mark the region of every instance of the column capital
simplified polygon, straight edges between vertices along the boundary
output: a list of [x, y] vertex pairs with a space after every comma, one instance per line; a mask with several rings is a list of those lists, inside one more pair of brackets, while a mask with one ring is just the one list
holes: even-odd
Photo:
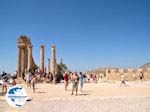
[[50, 46], [53, 48], [55, 48], [57, 46], [53, 44], [53, 45]]
[[43, 48], [46, 46], [42, 45], [39, 47]]

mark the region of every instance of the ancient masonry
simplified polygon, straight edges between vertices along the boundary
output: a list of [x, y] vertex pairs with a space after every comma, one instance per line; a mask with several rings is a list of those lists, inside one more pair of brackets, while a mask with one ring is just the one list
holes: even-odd
[[94, 74], [99, 75], [100, 73], [104, 74], [106, 79], [109, 80], [120, 80], [121, 76], [121, 74], [124, 74], [126, 78], [126, 80], [133, 80], [133, 74], [135, 74], [136, 78], [139, 79], [140, 74], [141, 76], [141, 71], [144, 75], [144, 77], [146, 80], [150, 80], [150, 68], [146, 68], [144, 69], [140, 68], [134, 69], [130, 68], [126, 69], [118, 68], [106, 68], [102, 69], [98, 69], [93, 71], [91, 71], [88, 73], [86, 74]]
[[[45, 73], [44, 68], [45, 68], [44, 61], [44, 45], [41, 45], [40, 48], [40, 67], [38, 67], [35, 63], [33, 58], [32, 53], [33, 46], [30, 40], [31, 39], [25, 36], [20, 36], [18, 39], [18, 61], [17, 66], [18, 76], [16, 77], [21, 78], [23, 78], [23, 74], [25, 71], [26, 70], [31, 70], [35, 69], [40, 68], [41, 72]], [[52, 52], [51, 55], [51, 62], [49, 58], [48, 60], [48, 72], [50, 72], [55, 76], [59, 70], [56, 68], [59, 68], [56, 61], [56, 47], [57, 46], [53, 45], [51, 47]]]
[[24, 36], [20, 36], [20, 38], [18, 40], [18, 67], [17, 65], [18, 76], [16, 77], [22, 77], [23, 74], [22, 73], [26, 70], [24, 69], [29, 69], [36, 68], [36, 66], [33, 59], [32, 54], [32, 47], [33, 47], [30, 41], [30, 39]]

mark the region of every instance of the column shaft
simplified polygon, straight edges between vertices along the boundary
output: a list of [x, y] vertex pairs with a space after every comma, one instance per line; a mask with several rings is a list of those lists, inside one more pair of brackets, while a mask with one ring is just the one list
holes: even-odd
[[50, 69], [50, 59], [48, 59], [48, 73], [51, 72]]
[[56, 82], [55, 77], [56, 79], [55, 74], [57, 73], [56, 70], [56, 64], [57, 66], [56, 61], [56, 48], [53, 44], [53, 46], [51, 46], [52, 53], [51, 54], [51, 63], [50, 67], [51, 65], [50, 69], [54, 79], [53, 82], [56, 83], [55, 80]]
[[17, 73], [17, 78], [21, 76], [21, 49], [22, 48], [18, 47], [18, 62], [17, 69], [18, 75]]
[[21, 68], [23, 72], [25, 69], [25, 49], [23, 47], [21, 50]]
[[28, 70], [32, 69], [32, 47], [34, 46], [30, 45], [28, 47]]
[[40, 68], [43, 73], [44, 71], [44, 46], [41, 46], [40, 49]]

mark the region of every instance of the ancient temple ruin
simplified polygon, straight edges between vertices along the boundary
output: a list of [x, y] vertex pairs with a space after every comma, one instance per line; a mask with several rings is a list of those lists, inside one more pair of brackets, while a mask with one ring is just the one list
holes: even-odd
[[40, 64], [38, 67], [35, 63], [33, 58], [32, 51], [33, 46], [31, 42], [30, 38], [29, 38], [26, 36], [20, 36], [18, 39], [18, 61], [17, 66], [18, 76], [16, 77], [20, 78], [19, 77], [23, 78], [23, 76], [22, 76], [26, 69], [27, 70], [31, 70], [39, 68], [40, 69], [42, 73], [47, 72], [51, 72], [54, 78], [55, 81], [55, 75], [59, 73], [59, 74], [63, 72], [62, 71], [58, 64], [57, 65], [56, 58], [56, 46], [54, 45], [51, 46], [51, 57], [52, 58], [48, 59], [48, 71], [45, 70], [46, 66], [45, 68], [44, 58], [45, 60], [44, 55], [44, 50], [45, 46], [43, 45], [40, 46]]
[[29, 40], [31, 39], [25, 36], [20, 36], [18, 39], [18, 67], [17, 65], [18, 76], [16, 77], [22, 77], [22, 72], [26, 71], [24, 70], [27, 69], [32, 69], [37, 67], [32, 56], [32, 46], [33, 48], [31, 41]]

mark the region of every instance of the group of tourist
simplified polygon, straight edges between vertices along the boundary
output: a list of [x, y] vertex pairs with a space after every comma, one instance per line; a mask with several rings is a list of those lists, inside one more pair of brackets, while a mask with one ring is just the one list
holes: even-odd
[[12, 75], [6, 73], [6, 72], [3, 71], [2, 75], [1, 76], [1, 80], [0, 84], [2, 85], [2, 94], [5, 94], [6, 93], [8, 88], [12, 86], [16, 85], [16, 81], [15, 80], [16, 76], [15, 75], [13, 76], [14, 75], [10, 76]]
[[[39, 69], [35, 69], [37, 70], [24, 70], [26, 71], [22, 73], [23, 78], [27, 85], [27, 87], [29, 87], [33, 89], [33, 92], [35, 92], [35, 84], [38, 82], [44, 82], [44, 81], [48, 83], [52, 83], [53, 82], [58, 83], [62, 81], [60, 80], [64, 80], [65, 90], [67, 91], [69, 83], [72, 83], [72, 91], [71, 95], [73, 95], [75, 91], [76, 96], [78, 93], [78, 85], [79, 87], [81, 92], [83, 91], [83, 87], [84, 83], [89, 83], [94, 82], [92, 83], [97, 83], [97, 81], [104, 78], [105, 76], [105, 74], [99, 73], [100, 74], [95, 74], [95, 73], [87, 75], [82, 73], [81, 71], [80, 73], [74, 72], [76, 73], [68, 72], [64, 72], [64, 74], [62, 75], [55, 74], [54, 77], [51, 72], [47, 73], [43, 72]], [[2, 92], [5, 93], [6, 93], [8, 87], [11, 86], [16, 85], [15, 79], [17, 75], [17, 72], [14, 73], [13, 76], [8, 77], [7, 73], [3, 72], [1, 80], [2, 88]], [[121, 76], [121, 84], [120, 86], [124, 85], [125, 87], [126, 85], [126, 78], [124, 73], [122, 73]], [[142, 72], [138, 75], [141, 82], [144, 80], [144, 73]], [[133, 74], [133, 80], [135, 81], [137, 78], [137, 76], [134, 72]]]
[[[51, 74], [53, 73], [48, 72], [50, 73], [43, 72], [39, 69], [35, 69], [37, 70], [25, 70], [25, 73], [23, 78], [25, 81], [27, 85], [27, 87], [28, 87], [32, 88], [31, 87], [33, 88], [33, 92], [35, 92], [35, 84], [39, 82], [41, 82], [52, 83], [52, 82], [54, 79], [53, 75]], [[59, 82], [58, 78], [56, 78], [55, 77], [56, 82]], [[57, 77], [57, 75], [55, 76]]]
[[77, 95], [78, 91], [78, 87], [80, 84], [80, 89], [81, 93], [83, 89], [84, 77], [85, 77], [82, 73], [81, 71], [79, 74], [77, 72], [73, 73], [69, 73], [65, 72], [64, 75], [64, 81], [65, 89], [67, 92], [67, 88], [69, 84], [70, 81], [72, 84], [72, 91], [71, 95], [75, 94], [74, 93], [74, 90], [76, 95]]

